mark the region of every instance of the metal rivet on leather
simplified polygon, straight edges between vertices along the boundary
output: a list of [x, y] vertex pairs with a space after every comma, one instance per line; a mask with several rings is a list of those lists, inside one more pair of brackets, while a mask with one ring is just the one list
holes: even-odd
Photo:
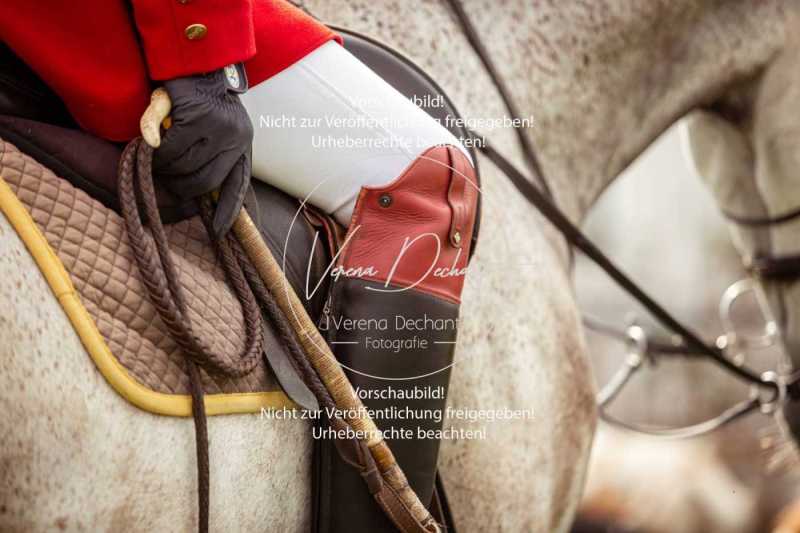
[[206, 26], [202, 24], [192, 24], [186, 27], [185, 32], [186, 37], [190, 40], [197, 40], [202, 39], [206, 35], [208, 30]]
[[392, 196], [388, 194], [384, 194], [380, 196], [378, 201], [380, 206], [386, 208], [390, 206], [392, 202]]
[[456, 245], [459, 245], [461, 242], [462, 238], [460, 232], [456, 231], [452, 236], [453, 240]]

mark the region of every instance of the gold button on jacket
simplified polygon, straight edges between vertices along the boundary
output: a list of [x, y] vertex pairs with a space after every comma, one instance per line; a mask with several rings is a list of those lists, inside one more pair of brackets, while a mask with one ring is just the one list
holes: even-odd
[[195, 40], [202, 39], [206, 35], [208, 30], [206, 26], [202, 24], [192, 24], [186, 27], [185, 32], [186, 37], [190, 40]]

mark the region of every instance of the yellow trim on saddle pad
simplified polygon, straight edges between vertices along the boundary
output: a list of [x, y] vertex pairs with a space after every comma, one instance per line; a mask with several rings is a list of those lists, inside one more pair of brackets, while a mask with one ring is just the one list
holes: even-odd
[[[72, 283], [68, 273], [25, 207], [4, 179], [0, 175], [0, 209], [9, 221], [29, 251], [80, 338], [83, 345], [101, 373], [112, 387], [125, 399], [140, 409], [159, 415], [186, 417], [191, 416], [191, 397], [187, 395], [159, 393], [143, 386], [124, 368], [114, 356], [82, 302]], [[217, 394], [205, 396], [206, 414], [213, 415], [259, 412], [263, 408], [295, 407], [294, 403], [281, 391], [272, 392]]]

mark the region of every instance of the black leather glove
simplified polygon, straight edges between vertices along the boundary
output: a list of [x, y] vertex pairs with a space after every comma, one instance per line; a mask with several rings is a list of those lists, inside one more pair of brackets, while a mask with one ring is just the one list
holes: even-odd
[[153, 168], [157, 177], [172, 193], [181, 198], [194, 198], [218, 189], [219, 193], [212, 229], [219, 238], [229, 230], [240, 210], [250, 181], [253, 127], [249, 117], [237, 94], [246, 91], [247, 83], [244, 70], [241, 65], [232, 65], [207, 74], [167, 80], [164, 84], [172, 102], [172, 124], [163, 137], [161, 145], [154, 153]]

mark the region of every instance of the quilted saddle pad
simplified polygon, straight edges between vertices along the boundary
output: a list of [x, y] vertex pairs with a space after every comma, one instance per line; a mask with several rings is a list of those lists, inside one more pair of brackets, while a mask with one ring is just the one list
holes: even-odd
[[[0, 139], [0, 207], [32, 254], [98, 368], [113, 388], [135, 405], [153, 413], [177, 416], [191, 416], [189, 381], [183, 356], [147, 297], [129, 246], [123, 221], [119, 215], [20, 151], [10, 143]], [[191, 315], [196, 328], [217, 353], [239, 354], [245, 341], [240, 304], [229, 288], [202, 223], [197, 216], [166, 227], [173, 257], [187, 295]], [[256, 412], [263, 407], [291, 406], [291, 402], [281, 391], [264, 358], [251, 373], [239, 378], [228, 378], [201, 372], [208, 414]]]

